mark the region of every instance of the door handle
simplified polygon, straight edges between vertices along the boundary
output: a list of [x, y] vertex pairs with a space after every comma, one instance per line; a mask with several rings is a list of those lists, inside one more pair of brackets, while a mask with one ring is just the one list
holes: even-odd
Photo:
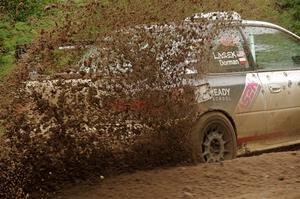
[[272, 84], [274, 85], [269, 85], [269, 88], [270, 92], [276, 94], [276, 93], [280, 93], [282, 91], [282, 87], [280, 85]]

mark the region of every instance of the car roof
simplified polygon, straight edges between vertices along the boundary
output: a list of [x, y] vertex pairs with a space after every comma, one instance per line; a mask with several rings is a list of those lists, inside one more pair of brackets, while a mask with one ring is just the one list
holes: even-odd
[[219, 21], [219, 20], [224, 21], [228, 21], [229, 23], [238, 24], [238, 25], [242, 24], [242, 26], [247, 26], [264, 27], [273, 28], [284, 32], [300, 40], [299, 36], [284, 28], [278, 25], [271, 23], [263, 21], [247, 20], [243, 20], [240, 14], [234, 11], [225, 12], [219, 11], [215, 12], [201, 13], [196, 13], [191, 16], [184, 19], [184, 22], [193, 23], [195, 19], [197, 21], [198, 19], [202, 20], [206, 20], [213, 23]]
[[242, 19], [240, 14], [234, 11], [226, 12], [222, 12], [218, 11], [218, 12], [198, 13], [196, 13], [191, 16], [184, 19], [185, 23], [186, 22], [197, 20], [199, 19], [211, 21], [226, 20], [224, 21], [228, 20], [241, 21]]
[[247, 20], [242, 20], [241, 25], [245, 27], [249, 26], [256, 27], [260, 27], [273, 28], [286, 33], [299, 40], [300, 40], [300, 37], [294, 33], [278, 25], [268, 22], [263, 21]]

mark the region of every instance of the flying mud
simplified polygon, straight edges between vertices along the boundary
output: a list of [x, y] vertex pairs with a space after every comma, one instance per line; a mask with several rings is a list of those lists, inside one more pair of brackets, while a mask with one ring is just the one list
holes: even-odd
[[[56, 6], [66, 12], [64, 20], [49, 31], [42, 31], [38, 40], [28, 48], [13, 72], [1, 86], [1, 122], [5, 127], [5, 133], [0, 140], [0, 198], [48, 198], [67, 183], [74, 183], [103, 176], [145, 169], [194, 163], [189, 133], [201, 110], [196, 101], [195, 91], [183, 77], [187, 70], [194, 70], [201, 74], [205, 73], [204, 63], [208, 61], [206, 56], [210, 49], [209, 42], [219, 32], [200, 19], [195, 25], [192, 18], [175, 18], [175, 22], [170, 23], [165, 21], [172, 18], [170, 12], [161, 18], [145, 13], [137, 2], [135, 10], [131, 3], [129, 7], [137, 12], [128, 12], [128, 8], [113, 7], [113, 3], [100, 3], [96, 1], [91, 1], [75, 12], [70, 3]], [[211, 173], [205, 173], [209, 166], [191, 167], [191, 173], [185, 173], [185, 167], [175, 169], [175, 175], [192, 176], [191, 180], [195, 180], [199, 170], [202, 175], [210, 175], [221, 180], [213, 172], [218, 171], [212, 169]], [[297, 152], [294, 156], [286, 154], [286, 160], [296, 163], [299, 159]], [[161, 7], [161, 12], [174, 1], [167, 1]], [[229, 170], [235, 161], [224, 163]], [[240, 173], [245, 175], [250, 171], [240, 169]], [[169, 178], [170, 174], [162, 174], [163, 179]], [[242, 159], [241, 162], [247, 164], [252, 161]], [[157, 191], [157, 196], [163, 196], [164, 192]], [[272, 168], [279, 160], [269, 164]], [[116, 179], [118, 183], [124, 182], [121, 175], [120, 180]], [[198, 63], [189, 68], [195, 59]], [[222, 19], [218, 27], [224, 26]], [[78, 40], [89, 38], [88, 42]], [[259, 158], [262, 162], [267, 164], [266, 160]], [[280, 166], [279, 172], [285, 172]], [[227, 26], [230, 16], [226, 18]], [[110, 194], [103, 193], [107, 198]], [[142, 180], [137, 175], [137, 181]], [[195, 46], [195, 42], [202, 45]], [[155, 1], [157, 6], [160, 1]], [[113, 177], [110, 183], [114, 183]], [[108, 8], [112, 8], [108, 13]]]

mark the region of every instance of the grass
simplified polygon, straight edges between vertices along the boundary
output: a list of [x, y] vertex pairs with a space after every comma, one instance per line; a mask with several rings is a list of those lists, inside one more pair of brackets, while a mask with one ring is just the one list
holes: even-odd
[[48, 15], [45, 15], [41, 17], [35, 16], [30, 17], [24, 22], [16, 22], [14, 21], [6, 15], [0, 13], [0, 79], [2, 79], [14, 68], [15, 64], [15, 54], [16, 46], [19, 45], [28, 44], [32, 42], [37, 38], [39, 34], [42, 29], [49, 29], [55, 25], [54, 20], [55, 22], [59, 18], [61, 13], [58, 11], [49, 11]]
[[[180, 20], [197, 12], [205, 12], [221, 10], [234, 10], [242, 14], [243, 18], [249, 19], [269, 21], [279, 23], [285, 27], [290, 27], [290, 19], [282, 20], [282, 16], [274, 8], [274, 0], [247, 0], [247, 2], [240, 0], [226, 0], [222, 1], [216, 0], [208, 0], [196, 1], [192, 0], [186, 1], [182, 0], [172, 1], [167, 0], [163, 2], [156, 0], [147, 0], [143, 1], [137, 0], [121, 0], [113, 2], [106, 0], [99, 0], [103, 5], [107, 5], [107, 11], [112, 12], [112, 18], [116, 18], [114, 22], [112, 19], [112, 24], [119, 22], [121, 25], [126, 23], [122, 14], [127, 14], [132, 12], [132, 11], [136, 13], [135, 18], [139, 18], [142, 19], [142, 16], [153, 16], [159, 20], [164, 21]], [[38, 37], [41, 30], [44, 29], [48, 29], [55, 26], [55, 22], [61, 24], [65, 14], [64, 9], [52, 9], [45, 11], [42, 9], [36, 14], [29, 17], [23, 22], [16, 22], [14, 21], [6, 15], [0, 13], [0, 80], [11, 71], [15, 64], [15, 49], [17, 44], [25, 44], [33, 42]], [[109, 26], [105, 26], [106, 22], [100, 22], [101, 26], [101, 29], [94, 27], [92, 23], [83, 35], [87, 38], [91, 38], [101, 31], [109, 29]], [[81, 7], [88, 1], [79, 0], [75, 0], [73, 6], [73, 11], [72, 15], [76, 14], [76, 9], [80, 12]], [[104, 21], [101, 11], [95, 13], [97, 21]], [[65, 3], [67, 0], [50, 0], [44, 2], [58, 2]], [[67, 59], [59, 61], [58, 65], [60, 66], [67, 62]], [[118, 9], [122, 10], [121, 14], [117, 14]], [[146, 24], [149, 21], [145, 20]]]
[[11, 71], [14, 66], [15, 60], [15, 53], [16, 45], [19, 44], [24, 44], [32, 42], [34, 38], [34, 35], [30, 32], [31, 28], [28, 24], [21, 22], [19, 22], [13, 25], [7, 18], [6, 21], [2, 22], [0, 26], [0, 44], [2, 51], [0, 55], [0, 79], [1, 79]]

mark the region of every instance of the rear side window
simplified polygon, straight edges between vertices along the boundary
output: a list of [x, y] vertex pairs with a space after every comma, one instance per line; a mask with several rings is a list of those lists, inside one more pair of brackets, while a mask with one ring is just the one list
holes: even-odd
[[215, 37], [212, 43], [212, 47], [209, 68], [209, 72], [214, 73], [218, 73], [239, 72], [246, 71], [250, 70], [249, 64], [244, 46], [244, 41], [238, 29], [234, 28], [223, 30]]
[[300, 68], [300, 42], [295, 39], [291, 36], [283, 32], [276, 29], [263, 27], [247, 27], [243, 29], [245, 34], [248, 41], [249, 47], [255, 62], [257, 66], [258, 70], [286, 70], [294, 68]]

